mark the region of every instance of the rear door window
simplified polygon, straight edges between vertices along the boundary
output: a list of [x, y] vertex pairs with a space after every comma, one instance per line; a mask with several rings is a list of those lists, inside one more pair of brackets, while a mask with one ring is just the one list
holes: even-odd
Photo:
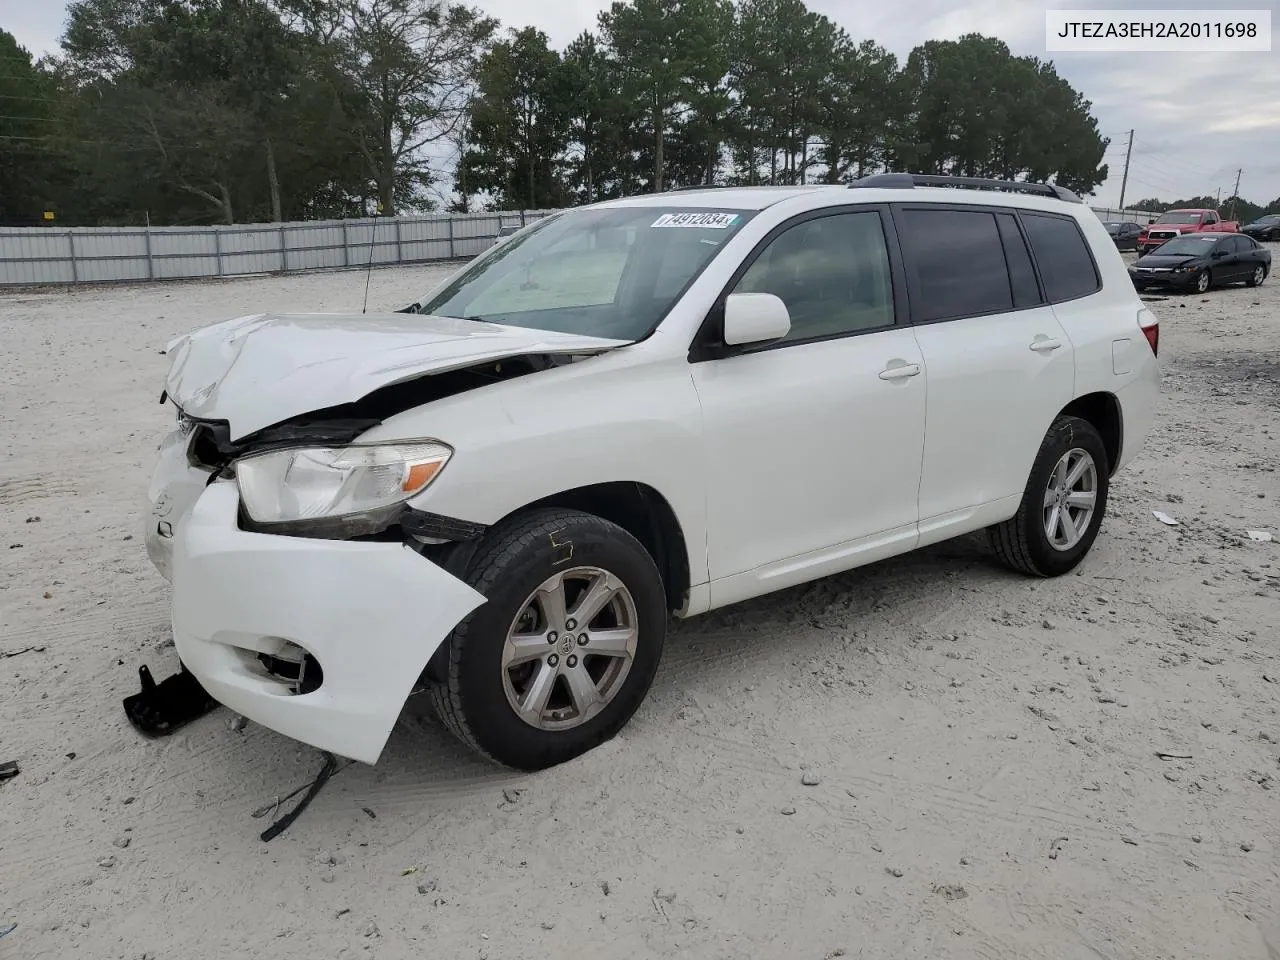
[[929, 322], [1011, 311], [1015, 304], [1000, 231], [994, 213], [940, 207], [906, 208], [899, 211], [898, 219], [903, 250], [910, 273], [914, 276], [916, 292], [912, 302], [916, 322]]
[[1101, 282], [1086, 240], [1073, 218], [1021, 210], [1020, 216], [1025, 229], [1050, 303], [1060, 303], [1092, 294], [1101, 288]]

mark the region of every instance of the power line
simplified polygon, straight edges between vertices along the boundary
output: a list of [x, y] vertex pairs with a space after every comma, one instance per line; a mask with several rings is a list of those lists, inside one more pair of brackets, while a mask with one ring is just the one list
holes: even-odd
[[1193, 167], [1183, 161], [1172, 159], [1161, 153], [1139, 151], [1139, 156], [1163, 168], [1166, 174], [1179, 177], [1191, 176], [1203, 180], [1213, 180], [1213, 174]]
[[1131, 173], [1129, 178], [1135, 183], [1140, 184], [1157, 191], [1162, 194], [1171, 195], [1175, 197], [1179, 196], [1180, 192], [1169, 188], [1164, 185], [1155, 184], [1143, 178]]

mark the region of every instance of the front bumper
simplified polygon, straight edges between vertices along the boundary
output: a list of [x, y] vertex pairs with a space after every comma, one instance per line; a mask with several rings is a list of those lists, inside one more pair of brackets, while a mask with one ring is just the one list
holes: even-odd
[[[234, 482], [216, 482], [205, 487], [172, 535], [172, 625], [177, 652], [185, 665], [215, 699], [257, 723], [315, 747], [370, 764], [377, 762], [407, 697], [430, 658], [458, 622], [485, 601], [482, 595], [403, 544], [320, 540], [245, 532], [238, 526], [239, 498]], [[317, 689], [299, 694], [298, 686], [267, 670], [258, 655], [278, 656], [303, 650], [318, 664], [324, 678]]]
[[1198, 272], [1177, 272], [1171, 271], [1155, 273], [1140, 273], [1130, 269], [1130, 276], [1135, 288], [1141, 289], [1150, 288], [1155, 288], [1179, 290], [1189, 290], [1194, 287]]
[[148, 556], [164, 578], [172, 581], [173, 538], [185, 515], [212, 478], [210, 472], [193, 466], [187, 458], [187, 448], [190, 438], [189, 432], [174, 430], [164, 437], [159, 446], [159, 457], [151, 479], [148, 494], [148, 507], [142, 533]]

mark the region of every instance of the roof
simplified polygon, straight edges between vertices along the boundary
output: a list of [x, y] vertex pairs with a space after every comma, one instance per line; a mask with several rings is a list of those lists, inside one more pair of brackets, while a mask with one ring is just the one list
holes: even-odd
[[829, 204], [905, 203], [924, 201], [1008, 207], [1055, 212], [1078, 212], [1089, 207], [1048, 196], [1027, 193], [967, 188], [959, 186], [915, 186], [908, 189], [870, 185], [852, 189], [846, 184], [812, 184], [793, 186], [770, 186], [685, 189], [640, 195], [601, 202], [592, 206], [599, 208], [653, 207], [687, 209], [730, 209], [758, 211], [786, 201], [809, 197], [810, 202], [802, 205], [809, 208], [822, 206], [824, 197]]
[[760, 210], [787, 199], [819, 191], [846, 190], [842, 185], [819, 185], [734, 187], [679, 190], [640, 195], [602, 202], [599, 207], [646, 207], [651, 206], [685, 208], [721, 208], [751, 210]]

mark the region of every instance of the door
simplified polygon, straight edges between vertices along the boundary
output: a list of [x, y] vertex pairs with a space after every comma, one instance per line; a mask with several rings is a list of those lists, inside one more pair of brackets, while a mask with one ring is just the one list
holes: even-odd
[[1073, 398], [1074, 364], [1071, 342], [1041, 290], [1019, 221], [1013, 212], [981, 207], [903, 205], [894, 211], [911, 290], [912, 314], [928, 380], [927, 429], [920, 488], [921, 543], [944, 538], [982, 515], [982, 508], [1022, 494], [1036, 453], [1054, 417]]
[[1214, 271], [1220, 280], [1233, 281], [1240, 281], [1245, 279], [1251, 274], [1254, 265], [1251, 258], [1247, 256], [1249, 241], [1241, 236], [1229, 236], [1219, 242], [1218, 248], [1224, 250], [1226, 254], [1221, 260], [1222, 268], [1215, 266]]
[[[888, 532], [905, 550], [914, 544], [925, 413], [925, 386], [919, 350], [905, 314], [905, 290], [892, 269], [883, 208], [859, 207], [806, 215], [775, 230], [746, 262], [726, 292], [770, 292], [784, 299], [793, 324], [787, 338], [733, 355], [691, 353], [693, 378], [702, 406], [707, 492], [708, 554], [712, 581], [794, 559], [787, 583], [810, 579], [803, 571], [831, 572], [821, 566], [831, 558], [808, 554]], [[713, 313], [705, 332], [713, 342], [719, 337]]]

